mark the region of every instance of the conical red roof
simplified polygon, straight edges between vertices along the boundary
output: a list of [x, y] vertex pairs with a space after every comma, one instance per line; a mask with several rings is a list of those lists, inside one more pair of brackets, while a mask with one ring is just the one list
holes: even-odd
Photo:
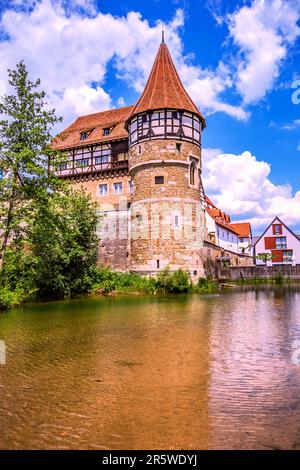
[[136, 104], [129, 115], [128, 120], [137, 114], [145, 111], [166, 108], [176, 109], [189, 111], [198, 115], [201, 118], [203, 129], [206, 124], [203, 116], [191, 99], [185, 89], [180, 79], [166, 44], [163, 41], [160, 46], [153, 65], [151, 72], [144, 90]]

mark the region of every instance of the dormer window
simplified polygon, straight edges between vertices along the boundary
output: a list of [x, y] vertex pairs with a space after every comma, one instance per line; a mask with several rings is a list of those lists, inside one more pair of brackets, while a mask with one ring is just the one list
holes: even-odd
[[111, 130], [111, 128], [104, 128], [103, 131], [103, 136], [106, 136], [110, 134]]
[[85, 132], [81, 132], [80, 135], [80, 140], [86, 140], [89, 136], [91, 132], [92, 131], [83, 131]]

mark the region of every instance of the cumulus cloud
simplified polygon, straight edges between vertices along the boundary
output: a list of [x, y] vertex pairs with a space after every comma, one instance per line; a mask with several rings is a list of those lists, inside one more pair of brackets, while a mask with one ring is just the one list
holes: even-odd
[[[109, 65], [115, 66], [116, 75], [140, 94], [145, 84], [160, 40], [161, 30], [165, 29], [165, 35], [179, 73], [191, 97], [205, 114], [221, 112], [240, 120], [246, 120], [249, 114], [245, 106], [262, 98], [272, 87], [289, 48], [299, 35], [298, 19], [300, 12], [299, 0], [256, 0], [249, 6], [243, 6], [222, 20], [228, 23], [230, 37], [238, 47], [238, 54], [233, 61], [220, 61], [216, 68], [204, 68], [194, 63], [193, 57], [184, 55], [181, 31], [185, 21], [183, 10], [178, 8], [171, 21], [164, 23], [160, 20], [151, 25], [137, 12], [130, 12], [125, 16], [116, 16], [101, 13], [95, 0], [75, 0], [71, 2], [64, 0], [13, 0], [7, 4], [0, 21], [0, 31], [3, 39], [0, 43], [0, 93], [6, 92], [6, 68], [12, 68], [22, 57], [28, 65], [30, 73], [41, 78], [43, 85], [47, 90], [49, 101], [65, 119], [66, 125], [79, 114], [99, 111], [112, 106], [111, 98], [106, 90], [106, 76]], [[241, 103], [230, 103], [224, 97], [227, 91], [236, 89], [242, 98]], [[118, 106], [124, 101], [117, 101]]]
[[203, 149], [203, 182], [206, 193], [220, 208], [231, 215], [232, 219], [249, 220], [255, 229], [260, 229], [267, 225], [276, 215], [283, 219], [287, 224], [294, 225], [299, 224], [300, 204], [300, 190], [294, 194], [290, 185], [276, 185], [269, 179], [271, 167], [269, 163], [257, 160], [251, 152], [246, 151], [239, 155], [233, 154], [220, 153], [219, 149]]
[[106, 74], [109, 66], [114, 65], [117, 76], [138, 92], [142, 91], [160, 41], [162, 27], [164, 28], [167, 42], [184, 83], [196, 103], [205, 114], [222, 111], [238, 119], [247, 119], [247, 114], [241, 107], [227, 103], [222, 96], [223, 92], [232, 86], [232, 82], [228, 79], [225, 67], [221, 62], [216, 70], [208, 70], [192, 64], [190, 57], [184, 56], [180, 30], [184, 24], [183, 10], [178, 9], [171, 21], [163, 24], [161, 20], [152, 25], [137, 12], [130, 12], [125, 16], [115, 16], [97, 11], [93, 0], [77, 0], [73, 2], [67, 2], [63, 0], [16, 0], [3, 12], [0, 23], [0, 30], [3, 39], [0, 43], [0, 93], [7, 91], [6, 85], [7, 81], [6, 68], [13, 68], [20, 59], [24, 59], [32, 76], [41, 78], [43, 87], [47, 90], [49, 103], [56, 108], [58, 113], [64, 117], [64, 126], [79, 114], [90, 113], [109, 108], [113, 103], [106, 89]]
[[300, 15], [300, 7], [299, 0], [254, 0], [251, 5], [240, 8], [228, 17], [229, 28], [230, 34], [234, 42], [238, 47], [240, 52], [237, 64], [237, 88], [243, 99], [245, 104], [253, 103], [264, 97], [273, 86], [276, 79], [279, 75], [280, 67], [287, 56], [289, 47], [293, 45], [300, 34], [300, 29], [297, 23]]

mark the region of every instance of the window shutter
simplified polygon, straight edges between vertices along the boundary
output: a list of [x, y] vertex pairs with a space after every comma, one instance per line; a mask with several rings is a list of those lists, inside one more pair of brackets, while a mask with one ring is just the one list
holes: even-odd
[[264, 238], [265, 244], [265, 249], [267, 249], [271, 250], [276, 248], [276, 238], [274, 237], [266, 237]]
[[283, 250], [272, 250], [271, 252], [273, 256], [273, 260], [272, 261], [276, 263], [277, 262], [283, 262]]

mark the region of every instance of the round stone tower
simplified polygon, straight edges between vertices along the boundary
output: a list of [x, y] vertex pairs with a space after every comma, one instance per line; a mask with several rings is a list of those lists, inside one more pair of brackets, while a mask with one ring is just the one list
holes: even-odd
[[129, 133], [129, 171], [131, 179], [131, 244], [130, 248], [131, 270], [143, 273], [154, 273], [167, 266], [172, 270], [180, 268], [190, 271], [193, 280], [204, 275], [202, 260], [204, 229], [203, 193], [201, 179], [201, 133], [205, 126], [205, 120], [185, 90], [176, 70], [166, 44], [162, 42], [159, 49], [146, 86], [141, 96], [129, 116], [126, 123]]

